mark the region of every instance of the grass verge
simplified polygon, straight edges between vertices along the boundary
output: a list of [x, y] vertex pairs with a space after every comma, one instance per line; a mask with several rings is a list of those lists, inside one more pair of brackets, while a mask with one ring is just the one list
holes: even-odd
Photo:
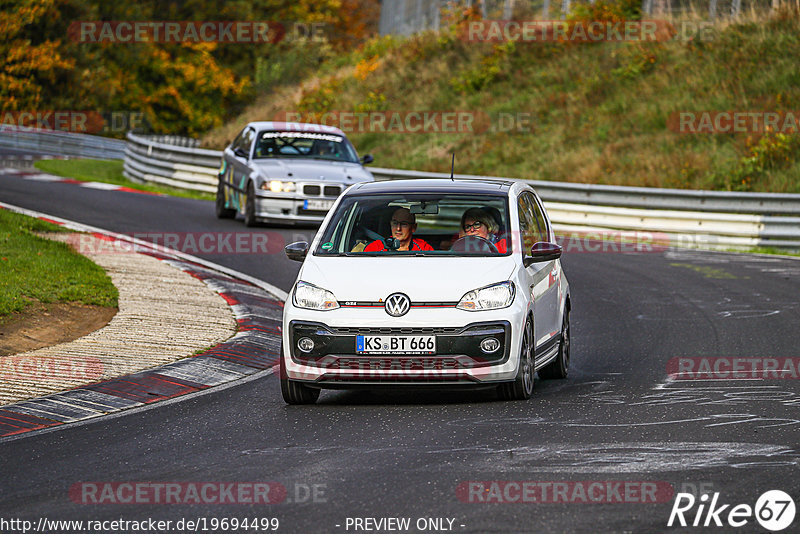
[[141, 184], [128, 179], [122, 174], [123, 166], [122, 160], [102, 160], [82, 159], [54, 160], [42, 160], [35, 162], [35, 167], [43, 172], [81, 181], [92, 181], [113, 184], [141, 191], [164, 194], [172, 196], [205, 200], [214, 200], [213, 194], [154, 184]]
[[[781, 249], [773, 247], [756, 247], [744, 251], [748, 253], [759, 254], [767, 254], [772, 255], [785, 256], [800, 257], [800, 251], [788, 250]], [[743, 252], [740, 250], [732, 250], [732, 249], [728, 251], [735, 252]]]
[[0, 208], [0, 323], [16, 312], [22, 311], [33, 302], [79, 302], [84, 304], [111, 307], [118, 306], [118, 291], [104, 270], [87, 258], [77, 253], [66, 244], [39, 237], [35, 232], [57, 232], [65, 230], [58, 226]]

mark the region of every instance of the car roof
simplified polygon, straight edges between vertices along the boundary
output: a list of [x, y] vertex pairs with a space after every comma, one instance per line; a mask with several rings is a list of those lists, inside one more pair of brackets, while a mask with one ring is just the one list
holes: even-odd
[[265, 130], [276, 131], [295, 131], [319, 133], [327, 133], [334, 134], [346, 137], [345, 133], [340, 129], [332, 126], [310, 123], [287, 122], [275, 121], [257, 121], [251, 122], [246, 125], [261, 131]]
[[396, 193], [478, 193], [500, 195], [506, 195], [515, 182], [508, 180], [482, 180], [438, 178], [434, 179], [402, 179], [385, 181], [358, 183], [349, 188], [346, 194], [350, 195]]

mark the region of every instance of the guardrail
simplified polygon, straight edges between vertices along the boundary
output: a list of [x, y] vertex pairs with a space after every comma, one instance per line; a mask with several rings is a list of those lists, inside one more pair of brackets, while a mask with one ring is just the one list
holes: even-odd
[[191, 147], [186, 145], [198, 145], [196, 140], [174, 136], [146, 136], [127, 133], [127, 146], [124, 153], [124, 175], [133, 181], [142, 182], [152, 182], [187, 189], [212, 193], [216, 192], [217, 176], [222, 152]]
[[[664, 189], [583, 184], [528, 180], [545, 202], [555, 229], [561, 233], [610, 232], [652, 232], [676, 245], [690, 247], [743, 249], [761, 246], [800, 250], [800, 194], [753, 193]], [[129, 133], [125, 159], [125, 175], [137, 181], [150, 181], [190, 189], [211, 192], [216, 191], [217, 171], [222, 153], [218, 151], [185, 147], [191, 142], [173, 136], [148, 137]], [[448, 179], [449, 174], [372, 167], [371, 171], [377, 180], [435, 178]], [[456, 174], [456, 178], [497, 181], [497, 177]]]
[[[800, 215], [800, 194], [760, 193], [668, 189], [622, 186], [613, 186], [533, 180], [526, 180], [543, 199], [559, 202], [637, 208], [668, 210], [687, 210], [738, 213], [781, 215]], [[426, 172], [379, 168], [370, 168], [372, 174], [379, 180], [418, 178], [449, 178], [449, 173]], [[486, 176], [455, 174], [456, 178], [487, 180], [510, 179]]]
[[92, 135], [52, 130], [19, 127], [7, 125], [0, 125], [0, 147], [30, 153], [80, 157], [96, 159], [123, 159], [126, 141]]

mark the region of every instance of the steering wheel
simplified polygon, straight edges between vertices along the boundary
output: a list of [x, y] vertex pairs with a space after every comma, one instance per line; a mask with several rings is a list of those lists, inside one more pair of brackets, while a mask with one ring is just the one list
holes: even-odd
[[481, 253], [486, 252], [495, 253], [499, 253], [499, 251], [495, 244], [485, 238], [474, 235], [465, 235], [454, 242], [450, 249], [451, 251], [469, 253]]

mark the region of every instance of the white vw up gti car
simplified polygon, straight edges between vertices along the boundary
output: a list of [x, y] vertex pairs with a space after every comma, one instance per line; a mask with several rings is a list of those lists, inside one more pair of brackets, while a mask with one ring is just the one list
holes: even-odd
[[495, 387], [504, 399], [528, 399], [532, 394], [535, 371], [542, 378], [566, 378], [570, 354], [570, 290], [560, 262], [561, 251], [541, 201], [531, 187], [520, 182], [433, 179], [354, 184], [337, 200], [311, 243], [292, 243], [285, 248], [288, 257], [304, 263], [284, 308], [280, 365], [281, 391], [288, 404], [314, 403], [322, 388], [435, 387]]

